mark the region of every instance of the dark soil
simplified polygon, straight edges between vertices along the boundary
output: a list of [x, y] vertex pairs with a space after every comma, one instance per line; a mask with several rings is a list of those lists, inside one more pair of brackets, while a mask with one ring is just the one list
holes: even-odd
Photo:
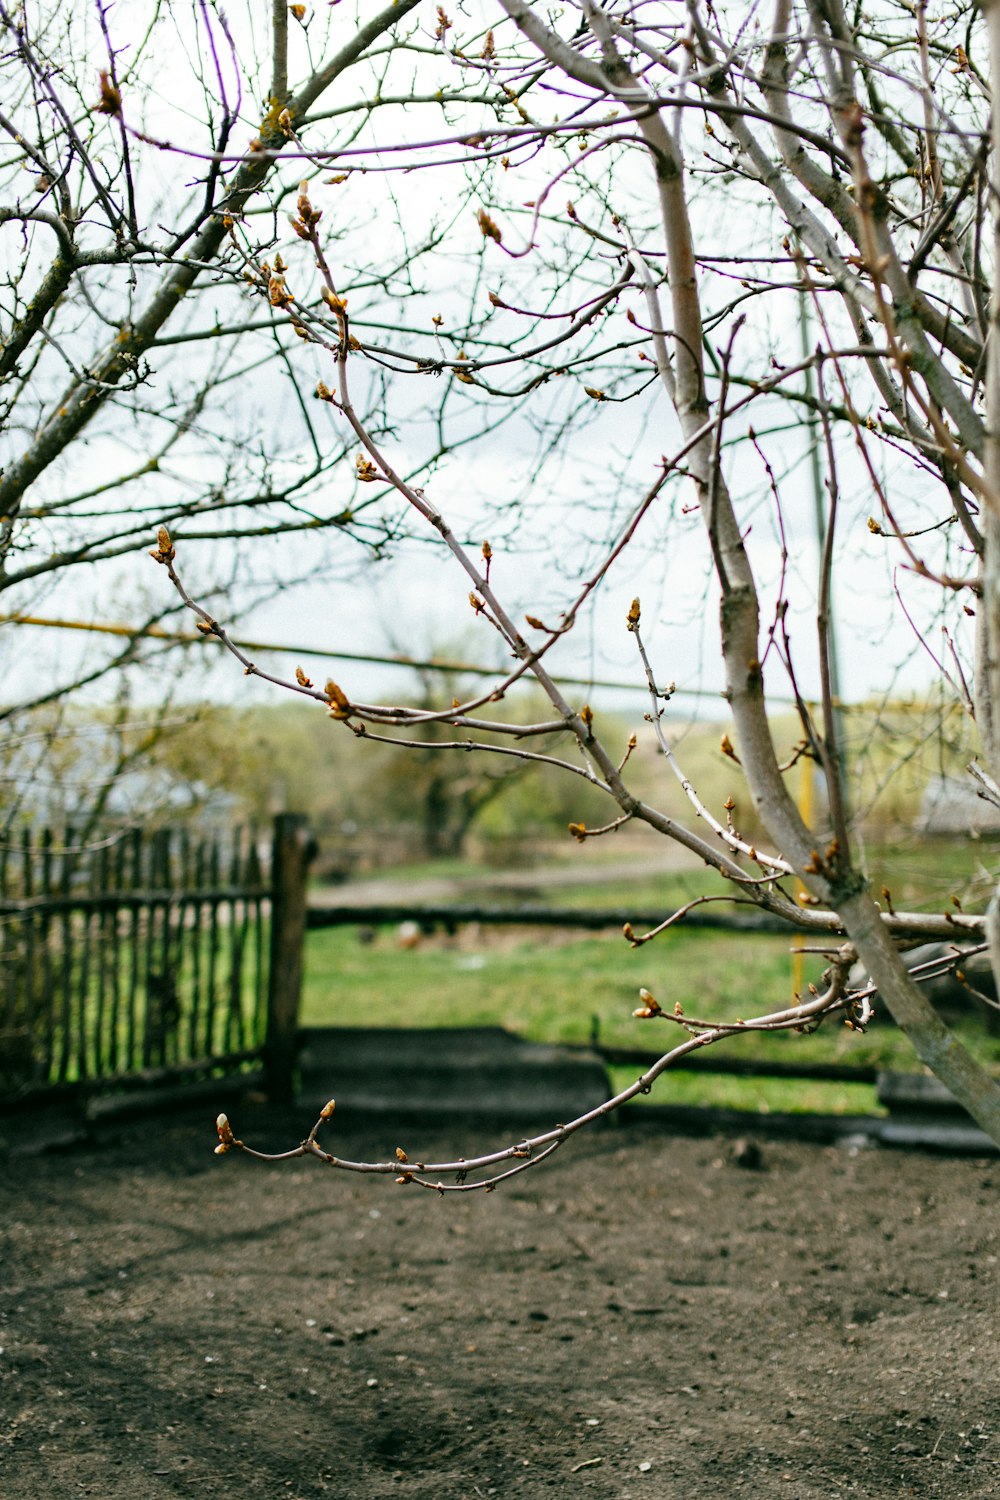
[[[464, 1500], [494, 1495], [716, 1500], [725, 1497], [995, 1497], [1000, 1491], [1000, 1346], [997, 1307], [999, 1162], [763, 1142], [758, 1155], [723, 1140], [668, 1139], [636, 1125], [575, 1138], [550, 1162], [492, 1194], [446, 1197], [303, 1163], [263, 1167], [237, 1155], [214, 1158], [212, 1122], [184, 1119], [127, 1127], [59, 1155], [10, 1159], [3, 1168], [0, 1287], [0, 1493], [5, 1499], [219, 1497]], [[247, 1106], [232, 1113], [242, 1134], [292, 1144], [305, 1122]], [[406, 1139], [411, 1154], [474, 1149], [457, 1127], [449, 1139]], [[396, 1142], [346, 1137], [338, 1120], [338, 1150], [384, 1152]]]

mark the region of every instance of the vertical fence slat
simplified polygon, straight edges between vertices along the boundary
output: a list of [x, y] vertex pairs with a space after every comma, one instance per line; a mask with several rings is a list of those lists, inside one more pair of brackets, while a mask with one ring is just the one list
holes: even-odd
[[242, 980], [242, 929], [240, 904], [235, 892], [238, 888], [240, 849], [242, 830], [238, 828], [234, 834], [229, 867], [229, 882], [231, 893], [226, 902], [228, 939], [228, 960], [229, 970], [226, 1051], [242, 1050], [244, 1042]]
[[[42, 989], [43, 1033], [44, 1040], [40, 1048], [39, 1071], [41, 1078], [48, 1081], [52, 1076], [55, 1059], [55, 1040], [57, 1031], [56, 993], [53, 959], [53, 923], [44, 906], [38, 917], [40, 946], [42, 956], [40, 982]], [[52, 859], [52, 846], [53, 838], [51, 829], [45, 828], [41, 833], [40, 874], [41, 893], [44, 898], [54, 895]]]
[[153, 994], [155, 987], [155, 963], [154, 956], [159, 920], [158, 906], [155, 897], [157, 868], [156, 861], [157, 847], [155, 837], [147, 841], [144, 851], [143, 868], [144, 883], [150, 894], [145, 909], [142, 974], [142, 1067], [150, 1068], [155, 1060], [155, 1006]]
[[[108, 1061], [109, 1072], [113, 1075], [119, 1071], [122, 1045], [122, 946], [121, 942], [122, 914], [118, 902], [109, 909], [107, 931], [110, 950], [108, 964], [110, 976], [110, 1031]], [[113, 858], [109, 863], [112, 885], [115, 896], [120, 899], [124, 887], [125, 873], [126, 844], [124, 838], [119, 838], [114, 847]]]
[[[81, 1081], [90, 1077], [93, 1071], [91, 1065], [96, 1017], [91, 990], [91, 963], [93, 951], [94, 913], [85, 909], [73, 924], [79, 957], [77, 967], [77, 1076]], [[88, 891], [93, 891], [93, 855], [83, 863], [78, 876], [81, 886]]]
[[314, 852], [303, 816], [285, 813], [276, 819], [272, 856], [271, 932], [267, 1029], [265, 1064], [268, 1092], [274, 1099], [289, 1099], [293, 1094], [306, 915], [307, 868]]
[[68, 847], [74, 836], [72, 828], [66, 828], [60, 858], [59, 893], [66, 905], [62, 911], [59, 926], [59, 964], [57, 984], [58, 1005], [60, 1021], [60, 1051], [57, 1080], [64, 1083], [69, 1077], [73, 1050], [72, 969], [72, 915], [68, 904], [71, 891], [71, 865]]
[[[208, 947], [206, 977], [207, 1010], [206, 1021], [206, 1055], [224, 1052], [224, 1039], [221, 1028], [217, 1025], [219, 938], [219, 925], [218, 904], [214, 899], [208, 902]], [[219, 843], [213, 839], [209, 846], [207, 868], [210, 888], [217, 888], [219, 883]]]
[[[252, 1046], [257, 1047], [264, 1045], [266, 1033], [267, 976], [265, 965], [264, 932], [264, 903], [258, 894], [252, 900], [253, 964], [253, 1017]], [[251, 835], [247, 865], [244, 878], [248, 887], [259, 889], [264, 879], [256, 837]]]
[[[11, 973], [15, 924], [6, 918], [0, 925], [0, 1029], [6, 1044], [0, 1055], [0, 1065], [3, 1069], [3, 1077], [10, 1076], [12, 1082], [17, 1076], [11, 1055], [16, 1043], [18, 1024]], [[8, 896], [8, 839], [4, 829], [4, 836], [0, 840], [0, 898], [6, 900]]]
[[[110, 1039], [109, 1035], [110, 1009], [108, 962], [110, 946], [108, 928], [108, 908], [104, 906], [95, 911], [93, 925], [96, 947], [94, 1010], [95, 1018], [94, 1075], [103, 1078], [109, 1071]], [[96, 851], [96, 858], [92, 858], [95, 894], [104, 895], [109, 892], [110, 878], [109, 847], [105, 841]]]
[[188, 831], [183, 829], [179, 838], [178, 899], [178, 913], [176, 963], [179, 992], [187, 996], [186, 1012], [183, 1016], [183, 1033], [178, 1029], [183, 1053], [191, 1059], [197, 1055], [198, 1014], [197, 997], [194, 986], [194, 945], [192, 940], [197, 934], [196, 924], [192, 919], [192, 898], [193, 873], [191, 840]]
[[[130, 1071], [141, 1065], [140, 1056], [141, 1037], [138, 1004], [140, 965], [140, 936], [142, 919], [137, 901], [129, 906], [127, 1049], [125, 1067]], [[130, 894], [134, 897], [141, 890], [143, 862], [142, 840], [140, 831], [133, 829], [129, 842], [128, 877]]]
[[204, 949], [203, 922], [204, 906], [201, 894], [204, 888], [206, 876], [206, 848], [204, 840], [200, 840], [194, 852], [193, 887], [192, 956], [191, 1047], [193, 1056], [200, 1052], [207, 1056], [211, 1054], [210, 1046], [201, 1044], [207, 1029], [208, 1007], [204, 984]]
[[[17, 1007], [23, 1041], [23, 1066], [28, 1070], [32, 1069], [35, 1052], [40, 997], [37, 967], [37, 928], [32, 915], [22, 924], [21, 963], [21, 981], [17, 989], [19, 1000]], [[22, 869], [21, 886], [24, 898], [30, 900], [35, 892], [33, 853], [30, 840], [30, 830], [25, 828], [22, 835]]]

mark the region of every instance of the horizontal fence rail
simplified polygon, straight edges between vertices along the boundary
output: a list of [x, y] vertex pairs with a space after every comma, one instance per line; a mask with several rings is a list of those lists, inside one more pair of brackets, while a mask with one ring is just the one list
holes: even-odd
[[[570, 908], [523, 904], [519, 905], [376, 903], [357, 905], [349, 903], [310, 904], [307, 915], [307, 925], [310, 930], [364, 923], [375, 926], [412, 921], [427, 927], [442, 926], [449, 930], [471, 922], [512, 926], [546, 926], [592, 930], [620, 929], [628, 922], [637, 932], [662, 924], [663, 912], [645, 913], [623, 908]], [[788, 922], [766, 913], [726, 913], [710, 911], [692, 911], [684, 917], [684, 928], [706, 927], [747, 933], [790, 934]]]
[[256, 840], [245, 829], [226, 839], [195, 839], [185, 832], [131, 830], [90, 845], [77, 844], [72, 828], [61, 832], [27, 830], [0, 843], [0, 1094], [9, 1099], [53, 1087], [141, 1081], [169, 1071], [179, 1075], [237, 1067], [261, 1056], [267, 1019], [269, 926], [272, 892]]

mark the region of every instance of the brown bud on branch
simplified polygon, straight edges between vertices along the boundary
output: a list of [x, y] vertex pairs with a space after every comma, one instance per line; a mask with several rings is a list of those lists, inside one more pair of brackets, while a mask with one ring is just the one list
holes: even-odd
[[100, 95], [99, 100], [95, 107], [95, 112], [108, 116], [115, 117], [121, 115], [122, 105], [121, 91], [116, 87], [109, 74], [106, 70], [101, 70], [100, 75]]
[[168, 565], [173, 561], [176, 555], [169, 532], [165, 526], [159, 526], [157, 533], [157, 548], [148, 553], [154, 560], [163, 565]]
[[348, 718], [351, 712], [351, 703], [340, 687], [334, 680], [328, 679], [325, 685], [324, 693], [330, 705], [331, 715], [336, 718]]
[[639, 997], [642, 1004], [633, 1011], [634, 1018], [641, 1019], [649, 1019], [662, 1014], [662, 1008], [650, 992], [642, 987], [639, 992]]
[[502, 234], [499, 228], [485, 210], [480, 209], [477, 214], [477, 220], [483, 237], [490, 239], [499, 244], [502, 243]]

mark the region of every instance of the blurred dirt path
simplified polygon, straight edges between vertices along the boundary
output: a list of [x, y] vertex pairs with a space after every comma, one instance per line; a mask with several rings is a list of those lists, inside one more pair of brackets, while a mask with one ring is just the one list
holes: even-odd
[[652, 857], [640, 855], [627, 861], [582, 861], [578, 864], [563, 863], [497, 870], [488, 874], [462, 877], [441, 875], [413, 880], [397, 879], [384, 875], [320, 887], [310, 891], [310, 903], [318, 906], [428, 904], [474, 900], [478, 898], [517, 898], [542, 902], [554, 892], [631, 881], [639, 881], [688, 870], [695, 872], [701, 868], [701, 861], [679, 846]]

